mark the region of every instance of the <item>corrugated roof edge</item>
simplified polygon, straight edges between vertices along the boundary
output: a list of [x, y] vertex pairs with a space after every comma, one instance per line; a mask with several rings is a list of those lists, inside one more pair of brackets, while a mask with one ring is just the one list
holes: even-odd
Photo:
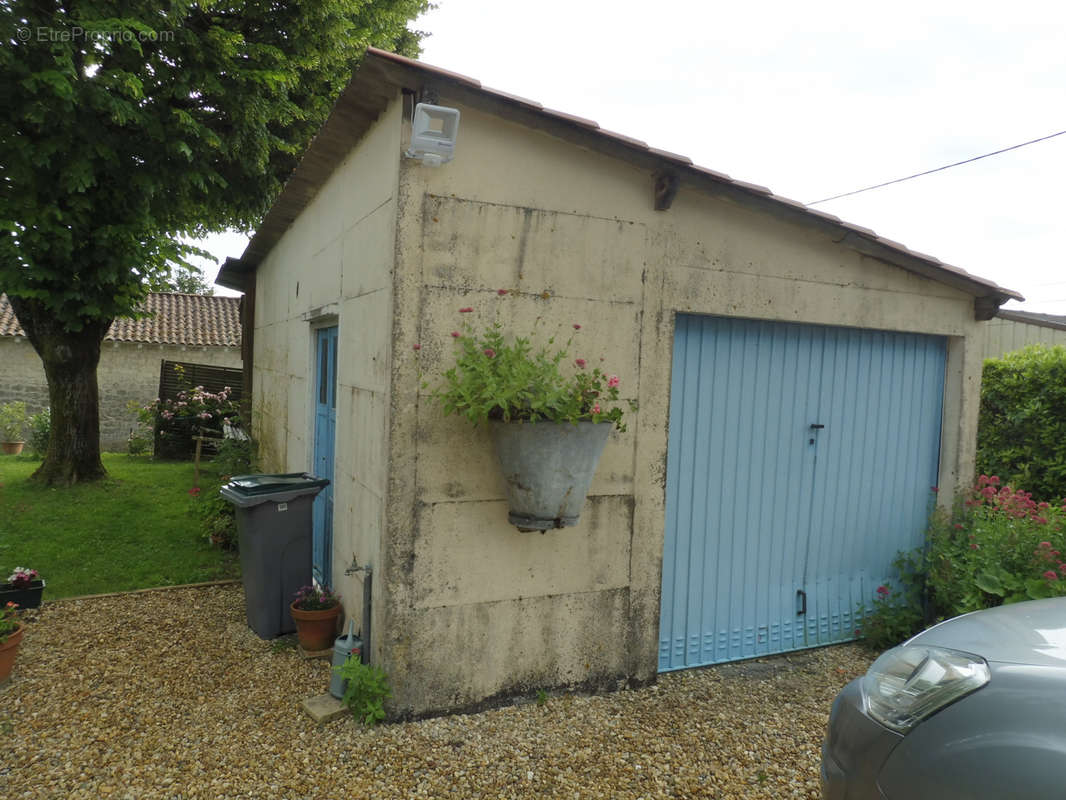
[[[734, 179], [723, 173], [696, 165], [686, 156], [654, 148], [639, 140], [601, 129], [595, 121], [546, 108], [537, 101], [485, 87], [477, 79], [376, 48], [368, 48], [364, 61], [381, 60], [428, 77], [447, 80], [496, 100], [505, 106], [511, 105], [581, 129], [589, 136], [600, 137], [614, 144], [660, 161], [663, 166], [678, 168], [789, 211], [838, 226], [850, 236], [860, 237], [878, 252], [884, 251], [886, 261], [894, 253], [908, 259], [914, 259], [932, 268], [930, 277], [941, 274], [953, 285], [968, 289], [977, 297], [987, 297], [998, 305], [1010, 299], [1024, 300], [1021, 294], [928, 255], [918, 252], [890, 239], [880, 236], [870, 229], [845, 222], [836, 216], [775, 194], [768, 188]], [[268, 241], [257, 243], [258, 230], [244, 255], [251, 256], [251, 267], [255, 265], [256, 244], [266, 245], [267, 252], [273, 244]], [[276, 241], [284, 231], [274, 231], [265, 238]], [[305, 156], [305, 161], [314, 149], [314, 141]], [[300, 175], [302, 162], [293, 175]], [[351, 81], [358, 80], [358, 70]]]
[[1059, 330], [1066, 330], [1066, 316], [1055, 315], [1024, 311], [1016, 309], [1000, 309], [995, 316], [1008, 320]]

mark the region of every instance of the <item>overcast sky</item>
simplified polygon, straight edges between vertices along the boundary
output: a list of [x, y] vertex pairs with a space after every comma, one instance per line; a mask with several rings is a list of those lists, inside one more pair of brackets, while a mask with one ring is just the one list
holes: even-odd
[[[984, 3], [934, 0], [880, 4], [850, 2], [630, 2], [441, 0], [413, 26], [427, 32], [422, 61], [479, 79], [485, 86], [534, 99], [548, 107], [594, 119], [601, 125], [793, 199], [808, 202], [934, 168], [1066, 130], [1066, 4], [1043, 2]], [[1026, 295], [1025, 309], [1066, 315], [1063, 184], [1066, 179], [1065, 135], [991, 158], [816, 207]], [[244, 246], [233, 237], [210, 248], [217, 255], [239, 255]]]

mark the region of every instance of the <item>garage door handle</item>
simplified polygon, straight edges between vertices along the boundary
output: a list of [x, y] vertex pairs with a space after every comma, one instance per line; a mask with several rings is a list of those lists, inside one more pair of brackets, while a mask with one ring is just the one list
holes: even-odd
[[825, 426], [826, 425], [822, 424], [815, 423], [810, 425], [811, 430], [815, 430], [824, 429]]
[[800, 610], [797, 611], [797, 615], [805, 615], [807, 612], [807, 596], [805, 590], [797, 590], [797, 598], [800, 604]]

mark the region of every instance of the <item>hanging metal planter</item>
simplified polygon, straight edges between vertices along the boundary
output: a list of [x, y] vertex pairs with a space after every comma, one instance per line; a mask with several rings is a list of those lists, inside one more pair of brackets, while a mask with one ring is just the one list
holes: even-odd
[[577, 422], [512, 422], [492, 421], [491, 430], [504, 478], [510, 507], [508, 521], [522, 531], [542, 531], [576, 525], [583, 507], [589, 487], [611, 429], [612, 423]]

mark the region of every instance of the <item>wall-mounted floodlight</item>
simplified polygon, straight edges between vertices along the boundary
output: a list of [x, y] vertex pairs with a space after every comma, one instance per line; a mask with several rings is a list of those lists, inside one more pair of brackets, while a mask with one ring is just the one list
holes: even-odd
[[459, 110], [420, 102], [415, 108], [412, 123], [411, 143], [406, 153], [408, 157], [419, 159], [427, 166], [438, 166], [453, 159], [460, 116]]

